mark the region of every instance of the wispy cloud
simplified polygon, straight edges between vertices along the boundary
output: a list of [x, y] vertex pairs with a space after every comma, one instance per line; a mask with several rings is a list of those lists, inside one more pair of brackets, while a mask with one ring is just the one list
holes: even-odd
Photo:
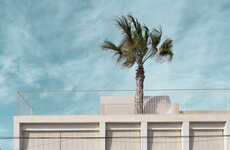
[[[54, 1], [50, 0], [33, 1], [21, 0], [19, 1], [9, 0], [0, 2], [0, 14], [1, 18], [0, 27], [0, 108], [15, 103], [17, 90], [58, 89], [135, 89], [135, 68], [129, 69], [122, 69], [119, 65], [115, 63], [114, 59], [110, 53], [101, 51], [100, 46], [104, 39], [112, 40], [118, 42], [121, 36], [119, 31], [114, 24], [115, 17], [126, 14], [132, 14], [140, 19], [144, 23], [149, 26], [156, 27], [161, 25], [163, 28], [164, 37], [171, 37], [174, 41], [174, 46], [175, 58], [171, 64], [157, 64], [155, 61], [146, 63], [146, 74], [145, 89], [162, 88], [219, 88], [228, 87], [230, 69], [229, 65], [230, 59], [229, 46], [230, 34], [230, 3], [226, 0], [217, 2], [213, 0], [176, 1], [172, 3], [170, 0], [154, 1], [145, 0], [143, 1], [113, 0], [109, 1], [103, 0], [94, 1], [90, 0], [58, 0]], [[87, 102], [81, 101], [81, 106], [87, 105]]]

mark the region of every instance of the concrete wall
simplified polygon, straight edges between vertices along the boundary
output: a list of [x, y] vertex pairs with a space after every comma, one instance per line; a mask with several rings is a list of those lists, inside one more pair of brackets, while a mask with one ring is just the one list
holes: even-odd
[[[105, 115], [127, 115], [134, 114], [134, 97], [132, 96], [115, 96], [117, 97], [111, 96], [102, 96], [100, 99], [100, 114]], [[175, 113], [179, 113], [179, 105], [177, 104], [171, 104], [170, 100], [168, 96], [144, 96], [143, 105], [144, 114], [163, 113], [161, 114]]]
[[[190, 150], [198, 145], [191, 146], [191, 139], [187, 137], [191, 134], [200, 134], [206, 131], [213, 131], [206, 134], [210, 134], [219, 131], [218, 133], [229, 134], [230, 130], [229, 125], [230, 117], [229, 113], [216, 113], [211, 114], [207, 113], [202, 113], [200, 114], [178, 114], [158, 115], [160, 114], [152, 115], [89, 115], [43, 116], [16, 116], [14, 119], [14, 136], [18, 137], [25, 136], [24, 133], [37, 133], [43, 135], [40, 133], [59, 133], [63, 136], [70, 136], [87, 135], [103, 137], [110, 135], [110, 136], [117, 135], [130, 136], [128, 135], [147, 137], [147, 136], [168, 135], [176, 136], [180, 135], [185, 136], [177, 141], [181, 144], [166, 144], [164, 148], [165, 150], [168, 148], [175, 149]], [[154, 149], [158, 149], [161, 145], [148, 145], [147, 138], [141, 138], [140, 141], [126, 141], [119, 145], [119, 141], [117, 141], [118, 145], [113, 145], [112, 149], [119, 148], [115, 146], [120, 146], [119, 149], [125, 149], [130, 146], [131, 149], [133, 145], [124, 145], [128, 143], [136, 143], [135, 147], [141, 150], [151, 150], [154, 146]], [[89, 149], [92, 149], [92, 144], [93, 143], [95, 149], [105, 150], [106, 148], [111, 147], [111, 142], [114, 142], [104, 138], [96, 139], [90, 144], [88, 142]], [[229, 139], [224, 138], [220, 144], [219, 148], [227, 150], [230, 150]], [[61, 145], [63, 149], [68, 150], [72, 147], [77, 146], [77, 143], [80, 144], [87, 141], [82, 142], [76, 141], [68, 144]], [[14, 142], [14, 146], [15, 150], [18, 150], [22, 144], [18, 138]], [[47, 150], [54, 148], [52, 147], [43, 148]], [[83, 150], [87, 150], [87, 146], [85, 146]], [[200, 131], [198, 132], [192, 132], [194, 131]], [[28, 145], [28, 141], [25, 141]], [[204, 150], [207, 149], [203, 147]]]

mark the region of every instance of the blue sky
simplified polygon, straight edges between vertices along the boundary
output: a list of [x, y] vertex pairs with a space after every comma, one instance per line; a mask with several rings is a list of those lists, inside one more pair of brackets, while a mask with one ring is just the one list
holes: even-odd
[[[100, 46], [105, 39], [118, 42], [121, 36], [119, 31], [114, 24], [114, 19], [120, 15], [132, 14], [149, 27], [157, 27], [161, 25], [163, 29], [164, 37], [171, 37], [174, 41], [174, 50], [175, 56], [171, 64], [157, 64], [155, 61], [149, 62], [145, 65], [146, 72], [145, 85], [145, 89], [170, 88], [225, 88], [229, 87], [230, 80], [229, 76], [230, 70], [230, 52], [229, 48], [230, 36], [230, 0], [217, 1], [211, 0], [183, 0], [178, 1], [162, 0], [134, 0], [132, 1], [124, 0], [41, 0], [37, 1], [21, 0], [0, 0], [0, 115], [0, 136], [12, 135], [12, 118], [16, 113], [16, 90], [65, 90], [88, 89], [135, 89], [135, 68], [129, 69], [122, 69], [119, 65], [115, 63], [115, 58], [109, 53], [101, 51]], [[79, 100], [82, 107], [87, 104]], [[82, 113], [88, 113], [89, 109]]]

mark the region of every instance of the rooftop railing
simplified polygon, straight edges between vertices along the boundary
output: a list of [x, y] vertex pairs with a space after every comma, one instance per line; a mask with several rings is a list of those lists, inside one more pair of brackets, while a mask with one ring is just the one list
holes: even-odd
[[[100, 96], [135, 96], [135, 90], [51, 90], [45, 91], [17, 91], [18, 101], [18, 115], [43, 115], [54, 114], [58, 115], [63, 114], [99, 114], [100, 104]], [[218, 111], [223, 111], [230, 110], [230, 89], [148, 89], [144, 90], [144, 96], [169, 96], [172, 104], [178, 103], [181, 111]]]

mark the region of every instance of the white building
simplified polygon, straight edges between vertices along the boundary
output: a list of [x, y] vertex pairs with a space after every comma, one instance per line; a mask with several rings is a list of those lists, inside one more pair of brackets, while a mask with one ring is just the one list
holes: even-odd
[[171, 105], [167, 97], [153, 97], [151, 103], [147, 98], [145, 101], [145, 114], [141, 115], [137, 115], [133, 114], [133, 97], [119, 97], [101, 97], [101, 111], [100, 115], [41, 115], [15, 116], [14, 121], [14, 137], [25, 137], [20, 139], [15, 139], [14, 144], [14, 149], [17, 150], [87, 150], [230, 150], [230, 137], [225, 135], [230, 135], [230, 111], [180, 111], [177, 104]]

